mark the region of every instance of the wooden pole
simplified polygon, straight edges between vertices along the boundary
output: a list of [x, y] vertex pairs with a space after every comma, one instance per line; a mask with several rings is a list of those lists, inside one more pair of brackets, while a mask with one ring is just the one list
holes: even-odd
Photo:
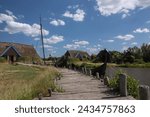
[[45, 52], [44, 47], [43, 34], [42, 27], [41, 16], [40, 18], [40, 25], [41, 37], [42, 44], [43, 56], [44, 61], [43, 59], [44, 62], [44, 66], [45, 64]]

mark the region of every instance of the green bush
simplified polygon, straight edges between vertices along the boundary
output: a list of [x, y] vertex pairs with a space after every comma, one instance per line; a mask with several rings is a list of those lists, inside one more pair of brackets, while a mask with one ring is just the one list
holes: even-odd
[[30, 57], [19, 57], [17, 60], [18, 62], [22, 62], [27, 63], [25, 62], [30, 63], [34, 62], [37, 63], [42, 63], [42, 60], [40, 58]]
[[[131, 76], [127, 75], [127, 88], [128, 94], [132, 96], [137, 99], [138, 97], [139, 92], [138, 88], [139, 86], [139, 82], [136, 80]], [[114, 89], [114, 91], [119, 92], [119, 74], [124, 72], [120, 71], [117, 71], [114, 78], [110, 79], [109, 83], [109, 87]]]
[[2, 63], [6, 62], [6, 59], [4, 57], [0, 57], [0, 63]]
[[67, 62], [71, 64], [74, 63], [81, 61], [77, 58], [70, 58], [66, 61], [69, 61]]
[[93, 68], [99, 67], [98, 66], [94, 64], [86, 63], [85, 62], [81, 64], [80, 67]]

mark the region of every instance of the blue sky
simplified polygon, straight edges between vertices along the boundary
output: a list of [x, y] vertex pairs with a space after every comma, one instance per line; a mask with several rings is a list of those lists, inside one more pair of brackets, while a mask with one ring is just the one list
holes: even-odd
[[71, 49], [79, 50], [83, 50], [92, 53], [98, 53], [100, 50], [105, 48], [109, 50], [113, 50], [122, 51], [130, 47], [136, 46], [140, 47], [144, 43], [150, 43], [150, 0], [0, 0], [0, 42], [13, 42], [26, 44], [33, 45], [42, 57], [41, 40], [40, 42], [39, 18], [41, 15], [42, 19], [46, 57], [50, 54], [54, 56], [60, 56], [64, 54], [66, 50]]

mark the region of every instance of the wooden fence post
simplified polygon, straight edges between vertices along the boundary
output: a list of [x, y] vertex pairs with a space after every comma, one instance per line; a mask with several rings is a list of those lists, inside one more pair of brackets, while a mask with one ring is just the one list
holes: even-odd
[[119, 74], [119, 85], [120, 95], [123, 96], [127, 96], [128, 95], [127, 92], [127, 76], [124, 74]]
[[97, 71], [96, 73], [96, 78], [99, 79], [100, 79], [99, 73]]
[[149, 100], [150, 98], [150, 90], [149, 86], [145, 85], [140, 85], [139, 88], [139, 96], [140, 100]]
[[84, 71], [85, 73], [83, 66], [82, 68], [82, 72], [84, 75]]
[[87, 68], [85, 67], [84, 66], [85, 74], [87, 74]]
[[38, 99], [41, 100], [42, 100], [43, 94], [41, 93], [38, 94]]
[[48, 88], [49, 97], [51, 97], [52, 93], [52, 92], [51, 88]]
[[110, 78], [106, 77], [104, 79], [104, 85], [108, 85], [109, 83], [109, 79]]
[[92, 76], [92, 72], [90, 68], [89, 71], [89, 75]]

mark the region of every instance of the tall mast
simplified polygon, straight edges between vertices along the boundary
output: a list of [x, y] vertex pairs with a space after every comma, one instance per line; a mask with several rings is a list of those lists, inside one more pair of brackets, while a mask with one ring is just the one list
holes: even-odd
[[44, 66], [45, 64], [45, 52], [44, 47], [43, 34], [42, 27], [41, 16], [40, 18], [40, 25], [41, 37], [42, 44], [43, 56]]

